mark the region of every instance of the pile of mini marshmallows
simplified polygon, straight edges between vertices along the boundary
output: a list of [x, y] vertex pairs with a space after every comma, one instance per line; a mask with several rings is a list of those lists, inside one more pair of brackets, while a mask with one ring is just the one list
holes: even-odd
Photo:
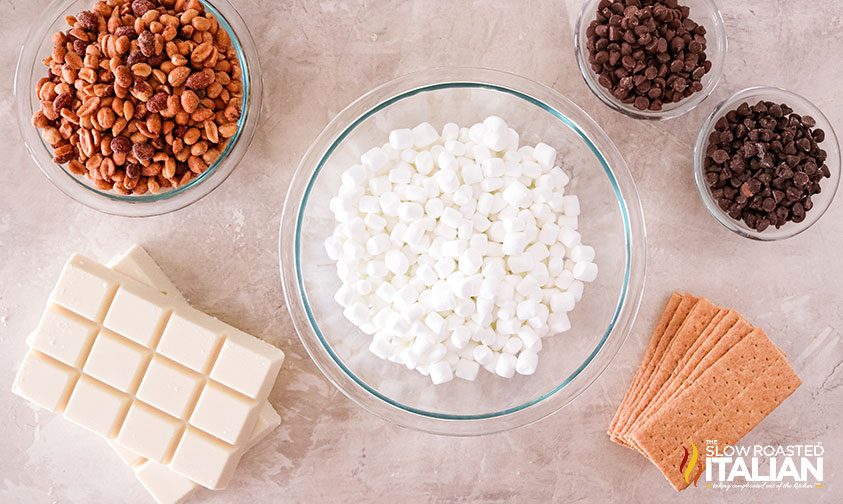
[[577, 196], [564, 194], [570, 178], [556, 163], [556, 150], [545, 144], [519, 147], [519, 134], [495, 115], [468, 128], [446, 123], [441, 134], [429, 123], [390, 132], [388, 144], [365, 152], [360, 163], [342, 173], [342, 184], [329, 206], [339, 224], [325, 243], [327, 254], [335, 263], [342, 284], [334, 296], [348, 320], [373, 339], [368, 349], [377, 356], [416, 370], [439, 385], [456, 377], [474, 381], [481, 367], [504, 378], [535, 373], [543, 337], [571, 329], [568, 314], [582, 297], [584, 282], [594, 281], [598, 271], [593, 248], [582, 244], [577, 228], [580, 205]]

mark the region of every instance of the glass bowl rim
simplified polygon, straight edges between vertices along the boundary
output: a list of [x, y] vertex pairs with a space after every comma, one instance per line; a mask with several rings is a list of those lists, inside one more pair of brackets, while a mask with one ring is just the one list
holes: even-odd
[[[29, 85], [35, 80], [32, 76], [41, 65], [38, 50], [54, 25], [60, 21], [60, 13], [81, 0], [53, 0], [43, 12], [60, 12], [56, 15], [31, 24], [24, 41], [19, 47], [13, 90], [16, 102], [18, 128], [25, 147], [31, 159], [56, 188], [75, 201], [100, 212], [113, 215], [131, 217], [143, 217], [161, 215], [182, 209], [204, 198], [227, 180], [242, 158], [253, 137], [260, 114], [260, 104], [262, 100], [262, 79], [259, 59], [251, 33], [239, 13], [229, 0], [200, 0], [228, 34], [240, 65], [244, 97], [237, 129], [216, 161], [204, 172], [182, 186], [156, 194], [124, 195], [111, 191], [100, 190], [62, 166], [52, 162], [52, 149], [45, 143], [41, 134], [32, 124], [32, 111], [30, 106], [34, 103]], [[230, 12], [223, 14], [219, 5]]]
[[[641, 247], [646, 238], [640, 204], [631, 174], [611, 141], [590, 117], [570, 100], [546, 87], [522, 77], [494, 70], [474, 68], [442, 68], [409, 74], [390, 81], [368, 92], [337, 115], [313, 143], [298, 167], [286, 199], [279, 236], [280, 265], [285, 297], [300, 339], [308, 353], [326, 377], [347, 396], [371, 412], [383, 417], [380, 413], [355, 397], [327, 371], [315, 352], [320, 350], [355, 388], [390, 408], [436, 422], [492, 422], [529, 410], [553, 397], [575, 380], [590, 366], [613, 335], [623, 343], [636, 316], [643, 288], [646, 247]], [[525, 403], [502, 410], [483, 414], [451, 414], [432, 412], [404, 404], [383, 394], [353, 373], [336, 354], [326, 340], [311, 310], [302, 274], [301, 239], [302, 220], [311, 190], [323, 167], [334, 151], [357, 126], [372, 115], [399, 101], [423, 92], [455, 88], [481, 88], [507, 93], [547, 112], [578, 136], [597, 158], [612, 186], [623, 221], [624, 231], [625, 261], [623, 285], [609, 326], [586, 359], [566, 378], [551, 390]], [[563, 112], [520, 89], [536, 87], [583, 116], [603, 137], [601, 141], [614, 150], [620, 166], [611, 167], [607, 159], [585, 131]], [[295, 274], [285, 271], [293, 266], [285, 263], [285, 239], [292, 230], [294, 235], [292, 243]], [[368, 99], [378, 103], [357, 114], [353, 109]], [[582, 392], [583, 388], [565, 402], [542, 414], [539, 419], [561, 408]], [[471, 434], [486, 433], [496, 426], [483, 424], [472, 430]], [[626, 176], [627, 188], [622, 192], [618, 185], [616, 171]], [[434, 424], [421, 429], [431, 432], [453, 434]], [[340, 123], [347, 124], [337, 136], [329, 135], [331, 127]], [[296, 194], [296, 179], [308, 181], [301, 195]], [[619, 344], [608, 361], [586, 385], [590, 385], [602, 372], [617, 352]], [[299, 322], [294, 311], [302, 310], [307, 320]], [[312, 172], [308, 173], [309, 159], [318, 159]], [[308, 341], [314, 335], [319, 345], [311, 348]], [[457, 73], [457, 78], [444, 78], [440, 74]], [[408, 426], [393, 416], [387, 420]], [[522, 86], [498, 83], [509, 80]], [[427, 82], [412, 86], [416, 78]], [[628, 319], [622, 324], [617, 324], [622, 315]], [[295, 227], [285, 233], [284, 224]], [[328, 145], [324, 152], [320, 149], [320, 145]], [[537, 420], [537, 417], [518, 426]], [[624, 330], [617, 334], [622, 325]]]
[[[808, 230], [820, 220], [834, 201], [840, 184], [840, 173], [843, 168], [841, 161], [841, 151], [838, 138], [831, 121], [811, 100], [795, 92], [773, 86], [753, 86], [738, 91], [719, 103], [706, 119], [699, 131], [693, 148], [693, 161], [694, 179], [698, 194], [707, 210], [720, 225], [742, 237], [761, 242], [771, 242], [789, 239]], [[734, 220], [717, 205], [704, 178], [703, 159], [708, 137], [714, 126], [717, 119], [726, 111], [740, 101], [750, 102], [757, 99], [762, 99], [769, 94], [780, 94], [807, 105], [809, 114], [829, 125], [824, 129], [828, 143], [825, 147], [830, 159], [836, 160], [837, 168], [828, 182], [833, 182], [831, 187], [823, 187], [823, 191], [831, 190], [830, 196], [824, 207], [817, 207], [808, 212], [811, 217], [800, 223], [787, 222], [776, 235], [751, 229], [742, 222]], [[792, 228], [790, 232], [781, 232], [788, 226]]]
[[718, 61], [712, 68], [710, 81], [701, 91], [679, 102], [675, 107], [660, 111], [642, 111], [626, 104], [621, 103], [607, 92], [597, 81], [588, 63], [585, 53], [585, 41], [580, 35], [585, 31], [581, 28], [591, 13], [590, 5], [599, 0], [584, 0], [576, 21], [574, 32], [574, 42], [576, 58], [581, 75], [587, 86], [598, 99], [612, 109], [623, 114], [636, 119], [651, 120], [667, 120], [679, 117], [697, 108], [714, 92], [722, 78], [729, 43], [722, 14], [714, 0], [698, 0], [708, 4], [714, 14], [713, 18], [715, 30], [715, 37], [718, 42], [716, 52], [719, 56]]

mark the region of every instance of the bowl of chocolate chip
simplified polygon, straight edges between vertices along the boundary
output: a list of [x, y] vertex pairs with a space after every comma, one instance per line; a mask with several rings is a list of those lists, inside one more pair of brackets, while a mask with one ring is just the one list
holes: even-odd
[[194, 203], [218, 187], [231, 174], [251, 142], [258, 119], [262, 89], [256, 47], [242, 18], [228, 0], [57, 0], [44, 9], [21, 47], [15, 83], [19, 127], [28, 151], [43, 173], [65, 194], [94, 209], [111, 214], [138, 217], [168, 213]]
[[587, 0], [583, 5], [577, 21], [575, 40], [577, 61], [586, 84], [597, 97], [611, 108], [634, 118], [656, 120], [675, 118], [695, 108], [711, 94], [720, 80], [727, 46], [725, 26], [720, 12], [713, 0]]
[[744, 237], [762, 241], [772, 241], [793, 237], [815, 224], [829, 207], [837, 191], [841, 169], [841, 157], [838, 139], [830, 122], [818, 108], [807, 99], [794, 93], [773, 87], [756, 87], [740, 91], [719, 105], [705, 122], [698, 136], [694, 150], [695, 181], [704, 204], [709, 211], [723, 226]]

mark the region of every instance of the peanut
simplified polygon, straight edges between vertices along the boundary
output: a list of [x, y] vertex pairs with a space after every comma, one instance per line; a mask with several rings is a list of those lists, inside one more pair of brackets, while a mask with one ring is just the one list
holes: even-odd
[[53, 34], [51, 53], [42, 61], [49, 73], [37, 82], [36, 89], [41, 108], [33, 114], [32, 122], [53, 150], [54, 162], [68, 165], [69, 173], [90, 178], [99, 189], [125, 194], [155, 193], [187, 184], [219, 159], [226, 145], [236, 134], [242, 107], [242, 70], [228, 34], [198, 0], [97, 0], [91, 10], [65, 18], [70, 29]]

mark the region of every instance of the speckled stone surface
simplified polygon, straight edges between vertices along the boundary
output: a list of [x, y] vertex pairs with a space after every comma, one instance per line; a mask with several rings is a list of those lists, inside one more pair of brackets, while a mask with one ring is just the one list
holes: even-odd
[[[817, 104], [843, 133], [843, 70], [838, 49], [843, 45], [843, 15], [836, 2], [803, 0], [721, 1], [730, 39], [724, 78], [712, 97], [693, 113], [667, 123], [637, 122], [608, 110], [586, 89], [574, 61], [571, 22], [575, 12], [562, 1], [516, 0], [299, 1], [235, 0], [259, 44], [265, 83], [264, 110], [256, 137], [237, 172], [211, 196], [185, 210], [157, 218], [131, 220], [98, 214], [65, 197], [44, 177], [29, 158], [17, 132], [12, 86], [19, 42], [46, 1], [0, 0], [0, 126], [4, 176], [0, 193], [0, 503], [151, 503], [135, 477], [97, 437], [9, 393], [17, 367], [25, 352], [24, 336], [34, 327], [63, 262], [74, 250], [104, 259], [136, 242], [145, 246], [196, 306], [282, 347], [289, 357], [271, 397], [284, 423], [245, 458], [231, 487], [223, 493], [200, 492], [192, 503], [481, 501], [485, 502], [665, 502], [679, 499], [655, 468], [635, 453], [610, 443], [604, 432], [642, 355], [652, 325], [671, 289], [687, 289], [737, 309], [762, 328], [795, 359], [816, 336], [832, 342], [800, 365], [804, 385], [743, 441], [752, 444], [822, 443], [825, 448], [825, 488], [791, 491], [690, 489], [681, 499], [705, 502], [843, 502], [843, 344], [839, 341], [843, 324], [843, 271], [838, 262], [843, 243], [843, 204], [839, 198], [818, 225], [792, 240], [770, 244], [753, 243], [723, 229], [706, 213], [693, 186], [690, 152], [700, 124], [717, 102], [747, 85], [776, 85], [802, 93]], [[394, 427], [358, 408], [323, 379], [294, 334], [281, 294], [277, 262], [279, 210], [294, 167], [314, 137], [333, 115], [369, 88], [406, 72], [444, 65], [481, 66], [514, 72], [553, 87], [587, 110], [617, 143], [637, 181], [647, 219], [649, 264], [646, 292], [635, 328], [606, 372], [574, 404], [535, 424], [509, 433], [470, 439], [448, 439]]]

